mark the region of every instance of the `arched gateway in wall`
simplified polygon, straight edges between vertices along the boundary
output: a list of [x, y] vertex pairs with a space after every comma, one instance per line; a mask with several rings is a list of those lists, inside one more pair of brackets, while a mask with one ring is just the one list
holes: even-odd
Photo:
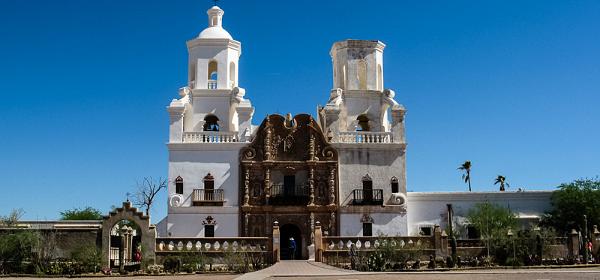
[[[329, 145], [319, 126], [309, 114], [300, 114], [293, 117], [289, 116], [273, 115], [267, 116], [258, 129], [250, 145], [240, 151], [240, 190], [241, 212], [240, 231], [243, 236], [271, 236], [273, 222], [277, 221], [282, 227], [281, 237], [295, 237], [298, 248], [297, 258], [308, 258], [307, 245], [312, 243], [315, 222], [319, 221], [328, 235], [338, 235], [338, 180], [337, 176], [338, 160], [337, 151]], [[287, 252], [288, 240], [281, 240], [282, 253]]]
[[[124, 265], [133, 265], [142, 261], [153, 263], [155, 259], [156, 233], [155, 226], [150, 224], [150, 218], [130, 205], [132, 203], [128, 201], [123, 203], [122, 207], [112, 210], [108, 215], [103, 217], [102, 224], [102, 249], [106, 264], [115, 268]], [[135, 253], [139, 247], [141, 254], [141, 258], [136, 258]]]

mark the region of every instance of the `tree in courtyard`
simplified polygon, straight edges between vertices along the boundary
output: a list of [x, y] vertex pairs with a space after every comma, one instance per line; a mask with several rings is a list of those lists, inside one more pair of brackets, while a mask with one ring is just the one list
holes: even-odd
[[564, 183], [559, 186], [557, 191], [553, 192], [551, 198], [552, 209], [547, 212], [542, 222], [545, 225], [554, 227], [561, 234], [567, 233], [573, 229], [582, 230], [584, 222], [583, 216], [587, 214], [588, 224], [588, 229], [592, 229], [594, 225], [600, 225], [600, 180], [597, 176], [595, 179], [582, 179], [576, 180], [570, 183]]
[[475, 206], [469, 210], [467, 217], [468, 222], [476, 228], [479, 233], [481, 238], [486, 243], [487, 255], [489, 257], [491, 248], [496, 244], [500, 244], [502, 240], [505, 240], [509, 229], [515, 230], [517, 222], [516, 216], [508, 209], [499, 205], [488, 203], [490, 202], [476, 203]]
[[148, 215], [150, 214], [150, 210], [157, 194], [163, 189], [167, 188], [167, 183], [165, 179], [160, 178], [157, 180], [155, 180], [151, 177], [145, 177], [142, 182], [137, 182], [137, 190], [134, 197], [134, 204], [140, 207], [145, 207], [145, 214]]
[[0, 216], [0, 225], [6, 226], [9, 227], [15, 226], [23, 215], [24, 213], [23, 209], [13, 209], [8, 215], [4, 216]]
[[89, 207], [81, 208], [75, 208], [68, 210], [67, 210], [60, 212], [61, 218], [59, 219], [64, 220], [98, 220], [102, 219], [102, 213], [97, 209], [87, 206]]
[[506, 182], [506, 178], [504, 176], [500, 175], [498, 175], [495, 180], [494, 185], [500, 184], [500, 186], [499, 190], [501, 191], [505, 191], [506, 189], [507, 188], [511, 186]]
[[466, 183], [468, 183], [468, 188], [470, 193], [471, 191], [471, 178], [470, 174], [471, 170], [471, 163], [470, 161], [466, 161], [457, 169], [464, 171], [464, 175], [463, 173], [462, 178], [465, 182]]

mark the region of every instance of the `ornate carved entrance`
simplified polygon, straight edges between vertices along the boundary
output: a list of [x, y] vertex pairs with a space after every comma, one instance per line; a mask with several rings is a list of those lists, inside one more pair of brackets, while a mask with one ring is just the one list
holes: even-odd
[[338, 162], [337, 151], [329, 145], [319, 126], [309, 114], [300, 114], [292, 118], [289, 114], [285, 118], [280, 115], [270, 115], [263, 121], [250, 145], [242, 150], [240, 156], [240, 165], [241, 183], [240, 197], [242, 211], [241, 232], [244, 236], [271, 236], [272, 222], [277, 221], [282, 225], [291, 224], [299, 229], [301, 240], [296, 240], [300, 256], [304, 259], [308, 257], [306, 246], [312, 244], [314, 225], [319, 220], [329, 235], [338, 235], [337, 218], [338, 214], [337, 199], [338, 181], [337, 174]]

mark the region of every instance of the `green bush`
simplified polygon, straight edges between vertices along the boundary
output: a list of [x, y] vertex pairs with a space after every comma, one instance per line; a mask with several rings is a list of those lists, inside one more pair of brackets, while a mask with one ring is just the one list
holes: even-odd
[[179, 258], [172, 256], [167, 256], [163, 261], [163, 267], [165, 271], [165, 272], [176, 273], [174, 272], [179, 272], [181, 267], [181, 263], [179, 259]]
[[78, 269], [80, 273], [88, 273], [92, 272], [95, 273], [99, 271], [101, 267], [103, 256], [101, 249], [94, 245], [85, 245], [75, 250], [72, 254], [72, 258], [74, 262], [80, 266]]

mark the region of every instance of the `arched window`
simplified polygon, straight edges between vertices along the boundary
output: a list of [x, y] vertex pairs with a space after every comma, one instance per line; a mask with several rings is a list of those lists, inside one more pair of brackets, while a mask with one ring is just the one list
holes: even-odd
[[357, 131], [370, 131], [369, 122], [369, 120], [367, 116], [363, 114], [363, 115], [358, 116], [357, 120], [358, 122]]
[[179, 194], [183, 194], [183, 178], [180, 176], [178, 176], [175, 180], [175, 184], [176, 188], [175, 193]]
[[210, 114], [212, 115], [207, 115], [204, 119], [205, 122], [203, 128], [204, 131], [219, 131], [220, 128], [218, 123], [219, 119], [214, 115]]
[[377, 67], [377, 90], [382, 91], [383, 89], [383, 79], [382, 68], [381, 64], [378, 64]]
[[204, 200], [209, 201], [214, 201], [214, 177], [209, 173], [203, 178], [204, 186]]
[[236, 66], [234, 62], [230, 62], [229, 73], [230, 81], [230, 85], [232, 88], [236, 86]]
[[398, 180], [395, 176], [391, 178], [391, 189], [392, 193], [398, 193], [399, 191], [399, 185]]
[[218, 74], [218, 65], [216, 61], [213, 60], [209, 62], [208, 67], [208, 89], [215, 89], [217, 88]]
[[362, 59], [358, 61], [357, 70], [358, 79], [359, 85], [359, 89], [362, 90], [366, 90], [367, 88], [367, 65], [366, 60]]
[[370, 204], [373, 200], [373, 183], [371, 178], [367, 173], [362, 179], [363, 203], [368, 204]]
[[344, 90], [345, 88], [346, 90], [347, 76], [347, 70], [345, 64], [342, 69], [342, 80], [341, 84]]
[[206, 218], [202, 223], [204, 226], [204, 233], [205, 237], [214, 237], [215, 227], [215, 226], [217, 223], [212, 216], [207, 216]]

